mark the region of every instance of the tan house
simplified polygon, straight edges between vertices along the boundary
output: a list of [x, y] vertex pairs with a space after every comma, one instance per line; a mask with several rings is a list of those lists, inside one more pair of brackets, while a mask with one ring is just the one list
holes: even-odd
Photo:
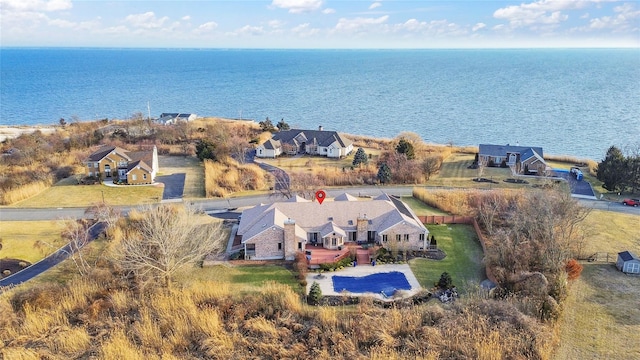
[[152, 150], [131, 152], [116, 146], [104, 146], [93, 153], [87, 158], [85, 170], [88, 177], [95, 177], [103, 180], [112, 179], [115, 183], [132, 184], [150, 184], [154, 182], [158, 169], [158, 161], [157, 148], [154, 146]]
[[541, 147], [514, 146], [508, 144], [506, 145], [480, 144], [479, 147], [478, 160], [483, 162], [486, 166], [497, 167], [503, 166], [513, 168], [516, 173], [532, 175], [546, 175], [550, 169], [544, 160], [543, 155], [543, 151]]
[[286, 201], [256, 206], [243, 211], [237, 233], [244, 247], [246, 259], [260, 260], [273, 259], [294, 259], [296, 252], [304, 251], [307, 244], [319, 245], [327, 249], [338, 249], [350, 243], [357, 244], [369, 243], [409, 250], [422, 250], [427, 248], [428, 231], [412, 210], [398, 198], [384, 194], [372, 200], [361, 200], [346, 193], [332, 199], [326, 199], [322, 204], [295, 196]]
[[256, 156], [260, 158], [274, 158], [283, 153], [290, 155], [302, 154], [326, 156], [332, 158], [341, 158], [346, 156], [353, 151], [353, 145], [352, 141], [335, 131], [324, 131], [322, 127], [317, 130], [302, 130], [296, 129], [281, 131], [273, 134], [272, 138], [260, 145], [256, 149]]

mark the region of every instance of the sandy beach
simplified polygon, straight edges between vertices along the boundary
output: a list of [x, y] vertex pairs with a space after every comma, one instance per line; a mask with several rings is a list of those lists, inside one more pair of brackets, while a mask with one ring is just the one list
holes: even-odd
[[49, 134], [55, 132], [55, 127], [51, 126], [12, 126], [0, 125], [0, 142], [20, 136], [22, 134], [35, 132], [35, 131], [39, 130], [44, 133]]

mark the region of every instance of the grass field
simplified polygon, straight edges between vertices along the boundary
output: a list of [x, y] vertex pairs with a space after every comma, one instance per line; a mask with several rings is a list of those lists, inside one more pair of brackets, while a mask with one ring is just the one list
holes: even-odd
[[163, 188], [159, 186], [148, 185], [142, 186], [125, 186], [87, 185], [77, 185], [73, 179], [68, 178], [59, 182], [41, 193], [37, 195], [11, 205], [13, 207], [39, 208], [52, 207], [82, 207], [102, 202], [104, 195], [104, 201], [110, 205], [122, 205], [145, 204], [157, 203], [161, 200]]
[[[341, 171], [344, 168], [351, 168], [356, 150], [355, 148], [350, 155], [340, 159], [330, 158], [323, 156], [311, 156], [293, 157], [283, 156], [276, 159], [260, 159], [260, 161], [282, 169], [288, 172], [307, 172], [326, 171], [326, 169], [337, 169]], [[382, 151], [378, 149], [363, 148], [367, 155], [371, 155], [369, 161], [374, 163]]]
[[159, 175], [165, 175], [181, 173], [186, 173], [183, 198], [201, 198], [205, 197], [204, 167], [202, 162], [197, 157], [191, 156], [159, 156]]
[[[62, 223], [55, 221], [0, 221], [0, 235], [4, 244], [0, 252], [0, 258], [11, 258], [25, 260], [34, 263], [40, 260], [62, 246], [65, 242], [60, 235], [62, 228]], [[40, 241], [40, 246], [35, 245]]]
[[267, 282], [275, 282], [287, 285], [297, 292], [301, 292], [302, 290], [292, 271], [282, 266], [274, 265], [258, 265], [236, 266], [228, 266], [219, 265], [210, 267], [186, 269], [183, 273], [181, 282], [185, 285], [206, 281], [210, 281], [227, 282], [232, 284], [234, 291], [243, 292], [251, 292], [260, 291], [261, 287]]
[[[558, 328], [560, 344], [555, 359], [640, 359], [640, 342], [634, 334], [640, 334], [640, 277], [626, 275], [618, 271], [613, 263], [583, 263], [584, 269], [580, 278], [570, 284], [570, 290]], [[589, 252], [607, 252], [616, 255], [619, 251], [630, 250], [640, 254], [640, 234], [636, 228], [640, 220], [639, 216], [602, 211], [593, 211], [585, 221], [592, 231], [585, 249]]]
[[472, 226], [466, 225], [428, 225], [427, 227], [436, 240], [438, 247], [448, 255], [443, 260], [417, 259], [410, 260], [409, 264], [417, 279], [424, 288], [431, 289], [439, 279], [443, 272], [447, 272], [452, 276], [453, 282], [463, 293], [471, 285], [477, 285], [486, 278], [483, 262], [483, 254], [482, 249]]
[[401, 200], [407, 204], [418, 216], [439, 215], [446, 215], [446, 212], [440, 210], [427, 205], [423, 202], [417, 199], [412, 196], [402, 196]]

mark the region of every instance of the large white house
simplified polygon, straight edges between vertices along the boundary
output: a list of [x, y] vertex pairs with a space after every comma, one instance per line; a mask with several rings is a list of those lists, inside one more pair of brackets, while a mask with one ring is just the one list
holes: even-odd
[[335, 131], [324, 131], [322, 127], [317, 130], [304, 130], [296, 129], [281, 131], [273, 134], [272, 138], [260, 145], [256, 149], [256, 156], [263, 158], [274, 158], [284, 153], [290, 155], [303, 154], [327, 156], [331, 158], [340, 158], [348, 155], [353, 149], [353, 145], [352, 141]]
[[278, 259], [292, 260], [297, 252], [304, 251], [307, 244], [320, 245], [327, 249], [339, 249], [349, 243], [374, 243], [387, 247], [392, 245], [405, 250], [420, 250], [427, 249], [429, 232], [417, 216], [407, 205], [397, 198], [384, 193], [373, 200], [361, 200], [346, 193], [332, 199], [326, 199], [322, 204], [295, 196], [286, 201], [256, 206], [243, 211], [237, 232], [244, 247], [246, 258], [255, 260]]

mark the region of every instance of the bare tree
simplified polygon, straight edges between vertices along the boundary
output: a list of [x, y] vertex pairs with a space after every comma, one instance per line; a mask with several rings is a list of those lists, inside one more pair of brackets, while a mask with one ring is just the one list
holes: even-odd
[[485, 170], [488, 165], [488, 158], [485, 156], [480, 156], [479, 158], [478, 156], [477, 166], [478, 174], [478, 178], [482, 178], [483, 175]]
[[226, 235], [222, 228], [221, 223], [204, 223], [202, 218], [195, 209], [183, 206], [162, 205], [154, 208], [149, 208], [131, 220], [127, 230], [122, 240], [114, 249], [114, 255], [126, 271], [130, 271], [142, 279], [147, 278], [162, 280], [166, 288], [170, 287], [173, 275], [180, 269], [203, 259], [206, 255], [218, 252], [222, 249]]
[[439, 156], [428, 156], [423, 160], [422, 165], [422, 169], [425, 175], [427, 181], [428, 180], [429, 180], [431, 175], [435, 174], [436, 173], [440, 170], [442, 162], [442, 158]]
[[69, 257], [73, 262], [80, 275], [84, 276], [88, 274], [91, 268], [89, 264], [86, 260], [81, 250], [91, 239], [90, 234], [91, 223], [86, 220], [79, 220], [69, 219], [63, 221], [64, 228], [62, 232], [62, 237], [68, 241], [68, 245], [61, 250], [67, 253]]

